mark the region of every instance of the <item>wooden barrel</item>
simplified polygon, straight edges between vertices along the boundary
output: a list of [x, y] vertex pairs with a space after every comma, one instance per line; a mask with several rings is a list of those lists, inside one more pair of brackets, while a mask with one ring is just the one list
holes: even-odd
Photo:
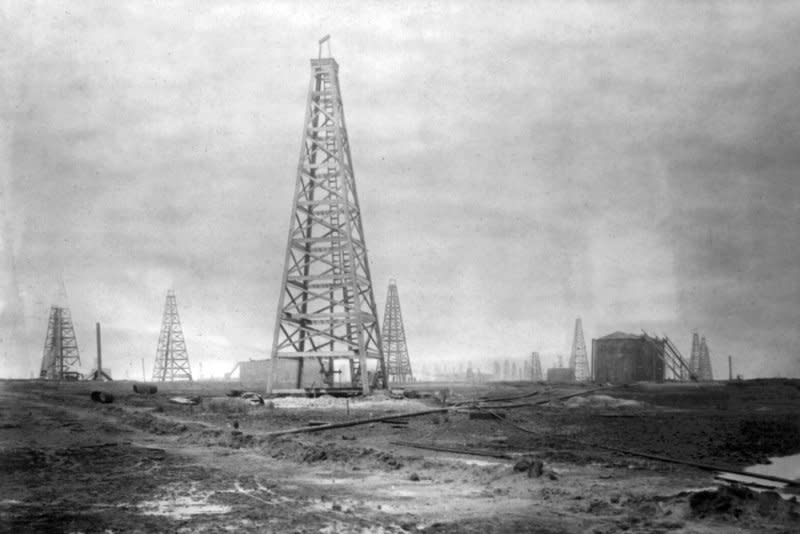
[[95, 402], [104, 403], [104, 404], [113, 403], [114, 399], [112, 394], [100, 391], [92, 391], [90, 395], [91, 395], [91, 399]]

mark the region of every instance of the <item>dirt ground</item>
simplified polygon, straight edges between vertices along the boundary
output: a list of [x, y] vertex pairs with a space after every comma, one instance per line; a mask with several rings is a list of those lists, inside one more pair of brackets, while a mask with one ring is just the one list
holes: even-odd
[[[598, 391], [561, 401], [545, 401], [592, 386], [551, 386], [530, 383], [466, 384], [414, 384], [418, 398], [305, 399], [277, 398], [258, 406], [224, 396], [236, 383], [162, 385], [156, 395], [136, 395], [131, 382], [55, 384], [38, 381], [0, 381], [0, 529], [4, 532], [239, 532], [477, 533], [500, 532], [576, 533], [651, 532], [676, 533], [797, 532], [800, 515], [796, 497], [723, 484], [711, 472], [608, 451], [597, 446], [621, 448], [738, 468], [800, 451], [800, 381], [774, 380], [722, 384], [641, 384]], [[270, 432], [325, 422], [338, 422], [418, 411], [442, 406], [442, 390], [447, 390], [447, 402], [467, 403], [449, 412], [310, 433], [270, 436]], [[468, 401], [520, 396], [510, 407], [470, 414]], [[484, 456], [412, 448], [409, 443], [488, 453]], [[202, 396], [196, 407], [169, 403], [173, 395]], [[114, 403], [103, 404], [90, 400], [92, 389], [113, 394]], [[539, 460], [542, 470], [525, 468]]]

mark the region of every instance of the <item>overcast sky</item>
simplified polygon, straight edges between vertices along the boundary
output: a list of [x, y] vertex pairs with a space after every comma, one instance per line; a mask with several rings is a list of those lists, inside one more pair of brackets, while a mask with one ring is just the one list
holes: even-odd
[[284, 2], [6, 2], [2, 3], [0, 62], [0, 177], [3, 224], [0, 242], [0, 354], [3, 376], [38, 375], [49, 307], [58, 297], [59, 277], [63, 277], [86, 370], [94, 365], [94, 322], [104, 325], [104, 361], [116, 377], [140, 378], [142, 357], [151, 373], [166, 290], [175, 289], [194, 373], [220, 376], [240, 360], [266, 357], [271, 345], [310, 69], [319, 37], [330, 33], [337, 61], [378, 308], [382, 316], [388, 280], [396, 277], [413, 367], [463, 361], [489, 369], [488, 358], [543, 352], [545, 366], [569, 351], [575, 317], [582, 317], [587, 341], [617, 330], [668, 334], [688, 356], [693, 328], [707, 337], [716, 377], [727, 377], [727, 355], [734, 357], [734, 374], [800, 376], [800, 242], [800, 4], [793, 2]]

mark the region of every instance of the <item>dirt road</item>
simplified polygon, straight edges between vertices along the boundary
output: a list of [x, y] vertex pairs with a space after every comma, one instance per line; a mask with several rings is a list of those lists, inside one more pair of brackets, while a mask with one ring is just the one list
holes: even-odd
[[[643, 460], [570, 444], [565, 438], [630, 447], [737, 465], [770, 455], [797, 452], [800, 441], [790, 442], [797, 430], [797, 399], [770, 387], [729, 394], [723, 407], [719, 390], [700, 391], [690, 406], [680, 406], [687, 394], [663, 389], [636, 388], [606, 397], [507, 410], [505, 419], [473, 419], [460, 412], [277, 438], [266, 437], [268, 431], [327, 421], [410, 412], [436, 405], [436, 399], [362, 399], [350, 403], [337, 399], [277, 399], [263, 407], [222, 397], [229, 384], [197, 385], [146, 396], [133, 394], [130, 383], [118, 382], [100, 387], [116, 397], [111, 405], [90, 401], [91, 383], [52, 384], [30, 381], [5, 381], [0, 383], [0, 523], [4, 532], [571, 532], [793, 532], [799, 518], [797, 504], [747, 490], [719, 491], [711, 474], [684, 467]], [[542, 396], [555, 394], [542, 386], [522, 384], [452, 392], [451, 398], [526, 392], [538, 387]], [[434, 452], [394, 444], [400, 441], [505, 453], [509, 459]], [[543, 461], [543, 474], [535, 478], [513, 468], [522, 459]], [[202, 394], [199, 406], [179, 406], [167, 402], [170, 394]], [[531, 430], [522, 433], [508, 422]]]

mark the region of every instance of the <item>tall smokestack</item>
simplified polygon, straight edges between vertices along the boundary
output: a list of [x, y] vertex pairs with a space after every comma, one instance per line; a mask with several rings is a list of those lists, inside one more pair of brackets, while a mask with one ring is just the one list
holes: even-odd
[[96, 325], [96, 333], [97, 355], [97, 372], [96, 376], [98, 380], [100, 375], [102, 371], [102, 363], [101, 340], [101, 330], [99, 321]]

